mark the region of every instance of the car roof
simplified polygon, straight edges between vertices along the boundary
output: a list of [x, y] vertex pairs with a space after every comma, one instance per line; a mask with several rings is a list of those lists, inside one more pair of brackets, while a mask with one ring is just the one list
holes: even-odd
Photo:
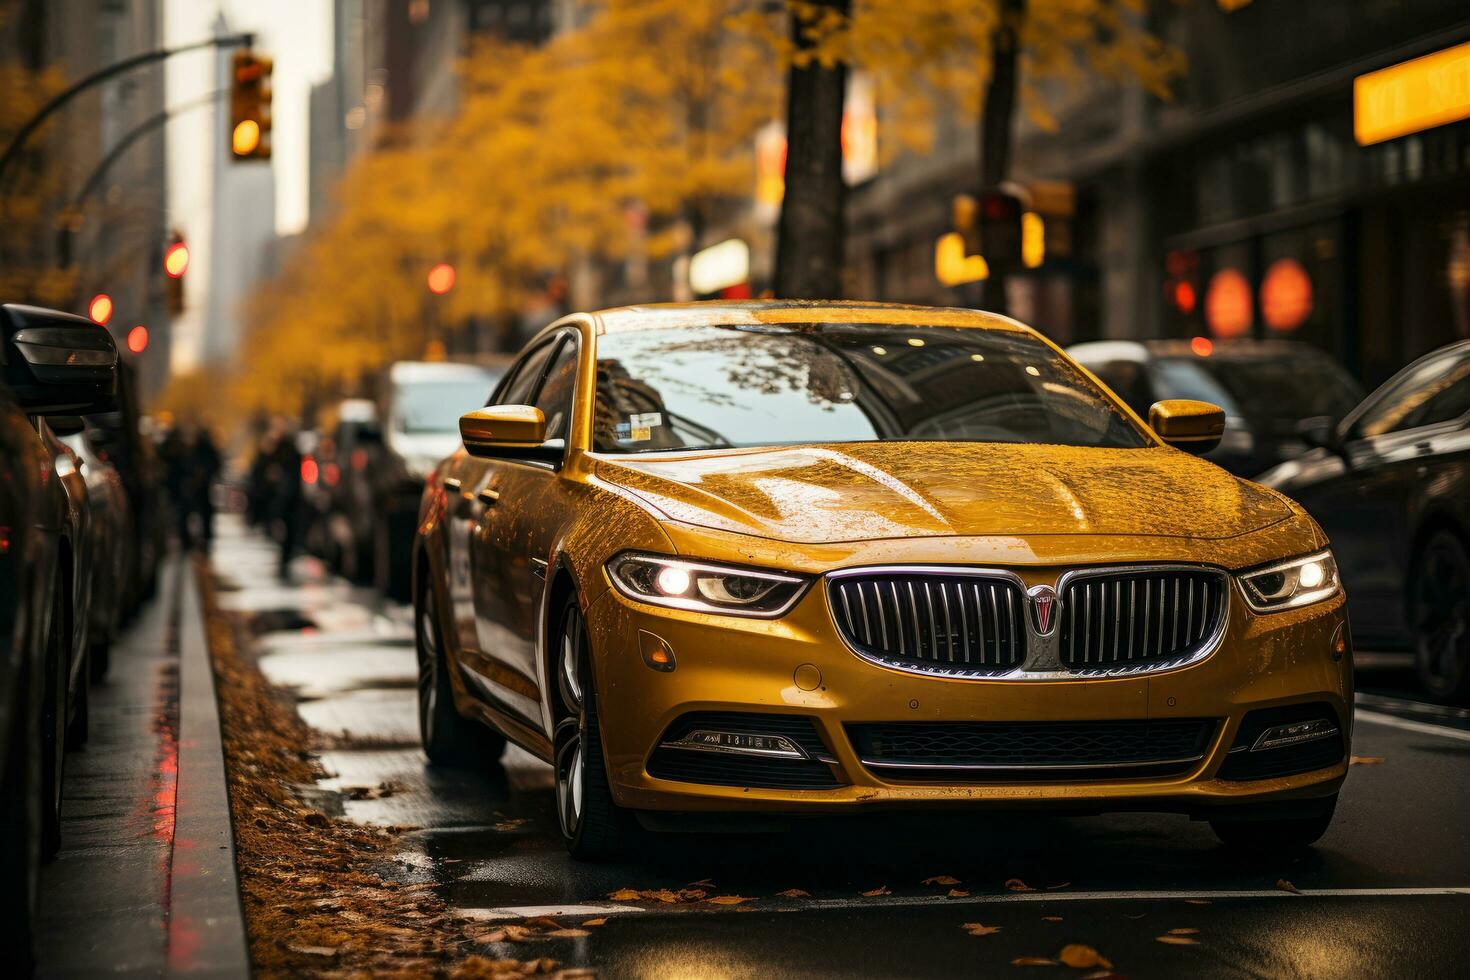
[[687, 303], [648, 304], [607, 309], [591, 314], [600, 332], [620, 332], [636, 330], [705, 326], [837, 323], [889, 323], [915, 327], [936, 326], [977, 328], [1032, 332], [1030, 328], [1008, 317], [979, 310], [854, 301], [820, 301], [774, 300], [733, 301], [718, 300]]
[[1270, 339], [1213, 340], [1209, 355], [1202, 355], [1194, 351], [1189, 339], [1108, 340], [1077, 343], [1065, 349], [1075, 359], [1088, 363], [1119, 360], [1140, 362], [1158, 358], [1179, 358], [1223, 360], [1272, 360], [1284, 358], [1331, 358], [1330, 354], [1312, 345], [1297, 341]]

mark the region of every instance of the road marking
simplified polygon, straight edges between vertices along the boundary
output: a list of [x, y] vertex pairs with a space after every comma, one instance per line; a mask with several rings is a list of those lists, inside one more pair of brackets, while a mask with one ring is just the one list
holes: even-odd
[[1459, 741], [1470, 742], [1470, 731], [1464, 731], [1424, 722], [1415, 721], [1359, 708], [1354, 713], [1355, 720], [1397, 728], [1422, 734], [1434, 735]]
[[979, 895], [957, 898], [935, 895], [821, 899], [794, 901], [777, 900], [770, 905], [749, 903], [738, 906], [711, 906], [707, 904], [660, 905], [650, 907], [611, 903], [506, 907], [460, 910], [461, 917], [481, 921], [507, 921], [539, 917], [578, 916], [603, 916], [640, 913], [671, 914], [718, 913], [762, 909], [792, 911], [822, 911], [856, 909], [958, 906], [1036, 902], [1198, 900], [1324, 898], [1344, 897], [1383, 898], [1436, 896], [1470, 896], [1470, 886], [1458, 887], [1350, 888], [1302, 889], [1299, 894], [1276, 889], [1169, 891], [1143, 891], [1135, 890], [1075, 892], [1049, 891]]

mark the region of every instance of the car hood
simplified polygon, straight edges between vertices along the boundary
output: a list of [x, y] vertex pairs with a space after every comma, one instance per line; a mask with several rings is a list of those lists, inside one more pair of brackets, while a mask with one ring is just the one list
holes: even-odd
[[1193, 456], [1169, 448], [1113, 449], [983, 443], [853, 443], [646, 457], [599, 457], [595, 470], [601, 479], [626, 488], [676, 522], [799, 543], [826, 543], [910, 537], [1051, 534], [1135, 535], [1219, 539], [1245, 534], [1283, 520], [1293, 513], [1283, 498]]

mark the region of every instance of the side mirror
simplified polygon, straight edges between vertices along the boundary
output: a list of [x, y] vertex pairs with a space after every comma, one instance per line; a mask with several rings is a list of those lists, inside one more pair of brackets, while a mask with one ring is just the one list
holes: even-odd
[[517, 458], [560, 459], [564, 447], [558, 440], [556, 445], [548, 444], [545, 439], [546, 425], [544, 414], [537, 407], [522, 405], [496, 405], [463, 414], [460, 420], [460, 433], [466, 449], [471, 455], [488, 458]]
[[118, 352], [109, 331], [84, 318], [57, 311], [15, 304], [0, 305], [0, 367], [4, 380], [25, 412], [38, 415], [83, 414], [116, 410]]
[[1325, 449], [1335, 454], [1341, 447], [1341, 441], [1338, 437], [1336, 424], [1333, 419], [1327, 416], [1317, 416], [1301, 420], [1296, 427], [1301, 440], [1310, 447]]
[[1218, 446], [1225, 428], [1225, 413], [1220, 407], [1208, 402], [1185, 399], [1172, 399], [1153, 403], [1149, 410], [1149, 424], [1163, 441], [1169, 445], [1196, 455], [1204, 455]]

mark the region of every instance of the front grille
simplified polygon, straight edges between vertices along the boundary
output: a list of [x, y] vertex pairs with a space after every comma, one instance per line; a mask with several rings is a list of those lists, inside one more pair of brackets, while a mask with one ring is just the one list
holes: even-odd
[[[659, 744], [648, 760], [647, 771], [655, 778], [713, 785], [779, 789], [829, 789], [840, 785], [832, 765], [824, 760], [832, 759], [811, 718], [804, 716], [733, 712], [692, 712], [680, 716], [663, 733]], [[808, 757], [804, 759], [775, 758], [708, 752], [664, 744], [678, 741], [695, 730], [706, 730], [783, 736], [799, 747]]]
[[[1232, 746], [1219, 772], [1219, 779], [1234, 781], [1276, 778], [1314, 771], [1336, 765], [1342, 760], [1346, 750], [1336, 712], [1325, 701], [1250, 711], [1243, 719]], [[1268, 728], [1315, 719], [1328, 719], [1339, 728], [1332, 736], [1298, 744], [1251, 751], [1256, 742]]]
[[1227, 580], [1222, 573], [1203, 569], [1163, 569], [1091, 573], [1067, 581], [1062, 591], [1061, 623], [1059, 659], [1068, 670], [1084, 673], [1108, 673], [1155, 669], [1188, 661], [1205, 649], [1226, 615]]
[[1002, 673], [1020, 667], [1025, 657], [1024, 596], [1014, 581], [981, 574], [892, 570], [833, 577], [829, 582], [829, 599], [837, 625], [845, 641], [861, 654], [895, 666], [910, 666], [941, 673]]
[[1168, 719], [1056, 723], [1038, 722], [920, 723], [853, 724], [846, 727], [864, 765], [880, 778], [910, 781], [947, 782], [1067, 781], [1162, 777], [1188, 772], [1203, 758], [1218, 721], [1211, 719]]

